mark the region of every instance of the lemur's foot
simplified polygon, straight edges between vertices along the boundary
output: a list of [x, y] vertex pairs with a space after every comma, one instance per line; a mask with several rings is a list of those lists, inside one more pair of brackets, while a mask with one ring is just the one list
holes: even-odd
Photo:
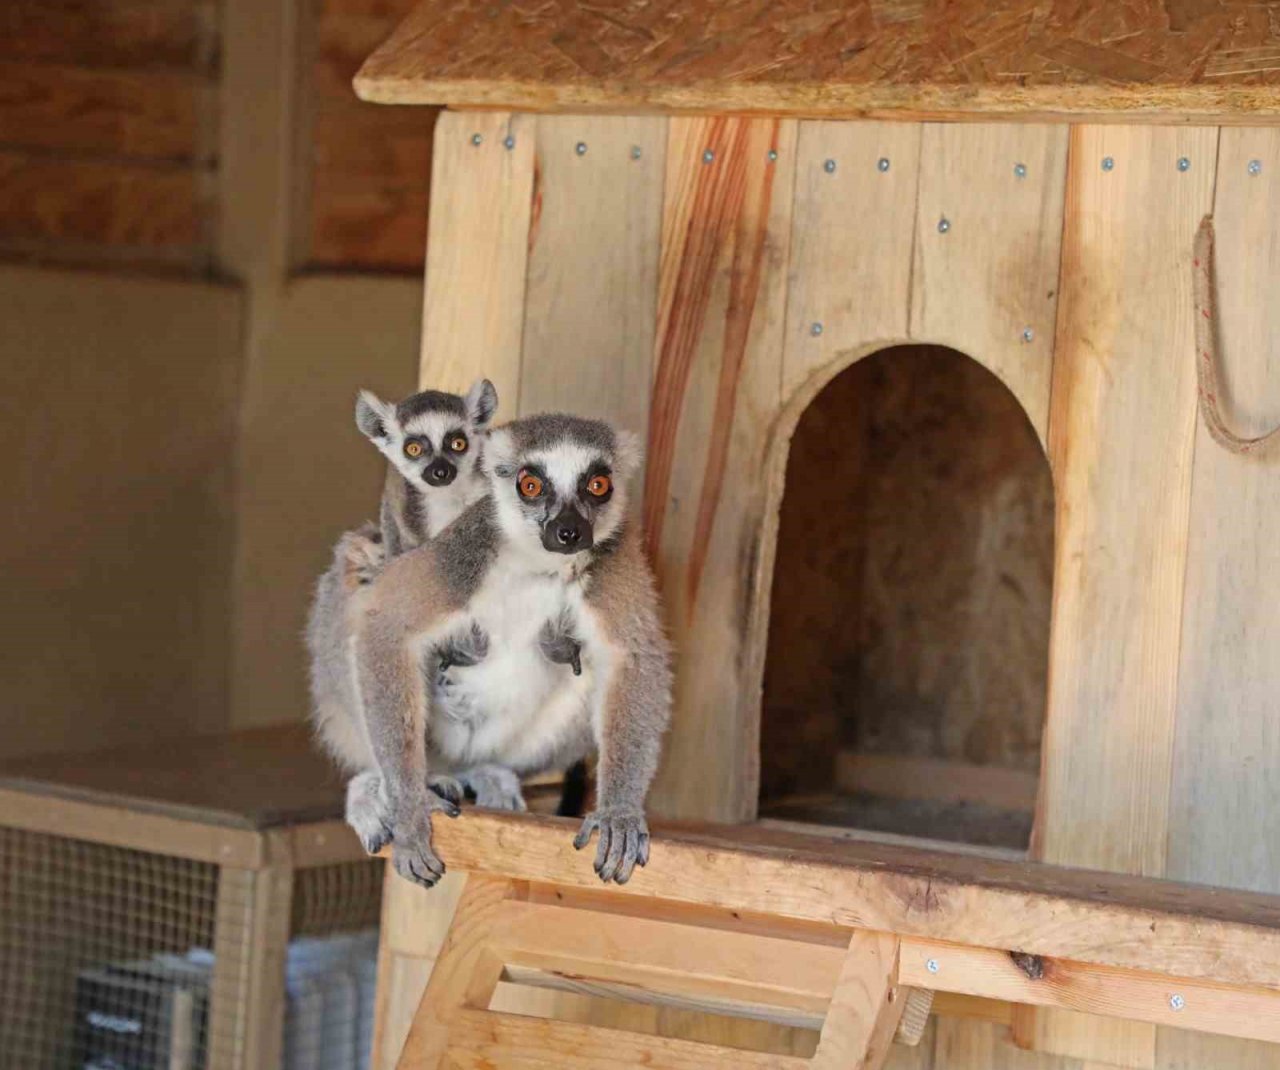
[[553, 663], [570, 665], [575, 676], [580, 676], [582, 672], [581, 657], [581, 645], [572, 633], [570, 621], [562, 614], [556, 621], [549, 620], [544, 624], [539, 637], [540, 648], [544, 656]]
[[486, 764], [458, 773], [458, 780], [474, 794], [478, 806], [493, 809], [522, 812], [527, 809], [522, 793], [519, 777], [512, 770], [502, 766]]
[[432, 814], [441, 811], [451, 817], [456, 817], [461, 809], [456, 805], [428, 790], [425, 798], [410, 808], [406, 816], [397, 821], [393, 838], [392, 863], [397, 873], [405, 879], [429, 888], [435, 885], [446, 871], [445, 864], [435, 852], [432, 843]]
[[373, 524], [365, 524], [354, 531], [346, 532], [340, 539], [335, 553], [342, 562], [346, 577], [354, 585], [368, 585], [385, 566], [385, 551], [379, 531]]
[[573, 843], [575, 849], [581, 849], [589, 844], [593, 831], [600, 831], [594, 866], [595, 871], [604, 883], [612, 881], [622, 885], [629, 880], [635, 867], [646, 865], [649, 857], [650, 835], [644, 814], [637, 810], [598, 810], [587, 815]]
[[456, 805], [461, 804], [465, 797], [465, 790], [463, 784], [456, 778], [450, 775], [435, 775], [428, 778], [428, 788], [438, 796]]
[[356, 833], [366, 851], [372, 855], [382, 850], [392, 839], [391, 817], [389, 807], [382, 795], [382, 779], [377, 773], [365, 772], [352, 778], [347, 788], [345, 819]]

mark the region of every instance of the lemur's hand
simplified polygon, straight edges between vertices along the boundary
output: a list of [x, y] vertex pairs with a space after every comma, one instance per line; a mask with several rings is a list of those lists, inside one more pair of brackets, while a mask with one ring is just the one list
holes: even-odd
[[336, 548], [335, 554], [342, 563], [349, 585], [360, 586], [369, 584], [378, 574], [386, 563], [385, 552], [380, 536], [369, 524], [356, 531], [344, 533]]
[[394, 868], [401, 877], [429, 888], [435, 885], [446, 871], [445, 865], [432, 848], [431, 814], [440, 810], [450, 817], [456, 817], [461, 810], [456, 804], [428, 790], [425, 799], [397, 820], [393, 836], [392, 860]]
[[599, 829], [599, 838], [594, 866], [595, 871], [602, 881], [623, 884], [629, 880], [635, 866], [645, 866], [649, 858], [650, 836], [646, 819], [641, 810], [606, 809], [588, 813], [573, 843], [576, 850], [581, 849], [589, 843], [593, 832]]

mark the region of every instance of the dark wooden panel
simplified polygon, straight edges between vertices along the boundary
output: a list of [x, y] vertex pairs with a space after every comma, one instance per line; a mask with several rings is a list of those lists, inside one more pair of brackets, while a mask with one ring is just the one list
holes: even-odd
[[215, 4], [210, 0], [7, 0], [0, 8], [0, 58], [49, 61], [92, 66], [162, 66], [210, 70], [214, 59]]

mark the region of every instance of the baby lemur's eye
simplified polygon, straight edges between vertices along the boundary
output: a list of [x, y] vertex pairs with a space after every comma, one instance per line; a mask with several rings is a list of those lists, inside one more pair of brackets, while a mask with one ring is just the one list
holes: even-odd
[[518, 486], [521, 496], [528, 499], [537, 498], [543, 491], [543, 482], [538, 476], [524, 469], [518, 476]]
[[411, 458], [418, 458], [423, 452], [423, 446], [418, 441], [409, 441], [404, 444], [403, 451], [405, 455]]
[[465, 436], [459, 434], [452, 437], [448, 444], [449, 449], [455, 453], [461, 453], [465, 452], [468, 446], [468, 442]]
[[610, 478], [606, 475], [600, 474], [591, 478], [587, 485], [587, 488], [590, 494], [596, 497], [602, 497], [608, 494], [612, 486]]

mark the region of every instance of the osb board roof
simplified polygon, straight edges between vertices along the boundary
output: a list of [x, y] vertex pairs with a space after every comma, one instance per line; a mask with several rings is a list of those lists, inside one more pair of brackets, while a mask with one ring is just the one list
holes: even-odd
[[1273, 121], [1280, 116], [1280, 3], [1237, 0], [700, 0], [424, 0], [355, 76], [356, 92], [366, 100], [537, 111], [750, 112], [814, 116], [895, 115], [921, 117], [1126, 117], [1160, 121], [1214, 120]]

